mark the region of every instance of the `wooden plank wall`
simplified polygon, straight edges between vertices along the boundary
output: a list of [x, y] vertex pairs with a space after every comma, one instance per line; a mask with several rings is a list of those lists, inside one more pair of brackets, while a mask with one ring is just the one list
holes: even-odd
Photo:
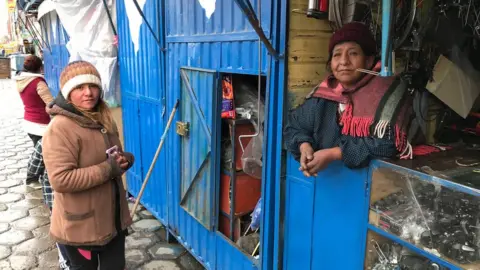
[[328, 43], [332, 33], [332, 30], [327, 20], [320, 20], [309, 18], [304, 14], [293, 12], [296, 9], [306, 11], [308, 6], [308, 0], [289, 0], [289, 6], [290, 18], [288, 48], [288, 96], [289, 108], [294, 108], [303, 103], [305, 97], [324, 77], [326, 73], [326, 63], [328, 59]]

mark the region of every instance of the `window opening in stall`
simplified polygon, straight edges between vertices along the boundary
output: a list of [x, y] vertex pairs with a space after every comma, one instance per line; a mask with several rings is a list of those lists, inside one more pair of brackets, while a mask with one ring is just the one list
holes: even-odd
[[260, 214], [262, 178], [262, 156], [265, 116], [265, 99], [266, 77], [262, 75], [260, 85], [260, 115], [257, 108], [259, 99], [258, 82], [259, 77], [255, 75], [245, 75], [224, 73], [220, 75], [222, 94], [221, 150], [221, 161], [218, 224], [219, 232], [236, 244], [239, 249], [251, 256], [255, 257], [259, 255], [260, 237]]

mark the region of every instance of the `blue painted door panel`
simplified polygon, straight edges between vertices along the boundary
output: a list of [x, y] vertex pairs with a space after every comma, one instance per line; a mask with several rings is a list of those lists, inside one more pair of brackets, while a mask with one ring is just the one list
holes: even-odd
[[209, 230], [213, 229], [215, 185], [219, 168], [217, 160], [218, 154], [216, 151], [219, 140], [217, 132], [217, 126], [219, 122], [220, 113], [218, 111], [218, 89], [217, 74], [215, 71], [186, 68], [180, 68], [181, 81], [181, 94], [180, 113], [181, 122], [189, 124], [189, 135], [181, 137], [181, 164], [183, 168], [181, 172], [181, 181], [180, 204], [185, 210], [205, 227]]
[[[354, 270], [363, 268], [363, 263], [366, 237], [367, 211], [365, 203], [366, 189], [368, 174], [368, 169], [351, 170], [347, 168], [340, 162], [333, 163], [315, 178], [306, 178], [298, 170], [300, 164], [289, 155], [287, 163], [287, 178], [285, 228], [284, 269], [350, 269]], [[345, 259], [347, 253], [349, 258]]]

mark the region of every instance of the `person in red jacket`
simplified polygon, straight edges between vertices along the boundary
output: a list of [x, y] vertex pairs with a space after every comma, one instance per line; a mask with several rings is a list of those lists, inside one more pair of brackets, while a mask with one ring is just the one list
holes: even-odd
[[[24, 61], [24, 71], [15, 77], [16, 85], [24, 106], [24, 121], [23, 125], [25, 130], [32, 141], [34, 147], [41, 138], [50, 121], [50, 117], [46, 111], [46, 106], [54, 99], [41, 72], [43, 67], [41, 59], [34, 55], [28, 55]], [[27, 184], [39, 180], [37, 179], [27, 179]]]

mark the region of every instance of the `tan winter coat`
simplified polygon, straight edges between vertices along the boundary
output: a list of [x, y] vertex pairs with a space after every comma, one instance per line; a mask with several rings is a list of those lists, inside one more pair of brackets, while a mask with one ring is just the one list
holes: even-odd
[[[119, 186], [121, 227], [124, 231], [132, 222], [129, 213], [125, 190], [122, 184], [121, 176], [122, 172], [118, 165], [112, 160], [108, 160], [106, 156], [106, 150], [115, 145], [121, 146], [117, 132], [113, 134], [108, 133], [99, 125], [88, 118], [63, 109], [56, 104], [51, 108], [47, 108], [48, 113], [55, 116], [46, 131], [43, 138], [43, 156], [51, 185], [55, 192], [50, 229], [51, 236], [59, 243], [73, 245], [106, 245], [117, 233], [115, 226], [115, 194], [114, 181]], [[131, 165], [133, 164], [133, 155], [126, 153], [125, 154]]]

